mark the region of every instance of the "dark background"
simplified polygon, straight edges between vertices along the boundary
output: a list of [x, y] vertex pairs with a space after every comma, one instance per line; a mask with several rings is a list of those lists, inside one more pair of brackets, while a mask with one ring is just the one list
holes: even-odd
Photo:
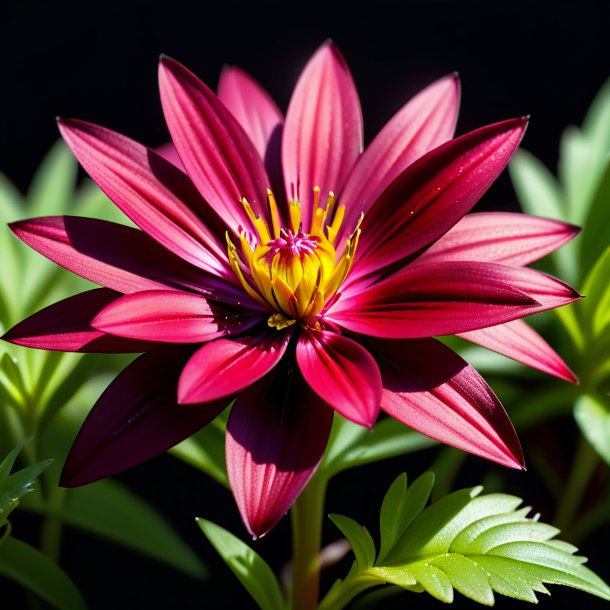
[[[255, 2], [127, 2], [69, 3], [4, 2], [0, 11], [1, 82], [0, 109], [0, 168], [24, 191], [36, 167], [56, 137], [55, 115], [78, 117], [105, 125], [152, 146], [167, 139], [156, 88], [157, 55], [164, 52], [182, 62], [213, 86], [224, 63], [239, 64], [266, 87], [284, 109], [293, 86], [306, 60], [325, 38], [332, 37], [345, 54], [361, 94], [367, 141], [408, 98], [433, 80], [457, 69], [461, 74], [463, 93], [458, 133], [512, 116], [531, 114], [533, 119], [523, 144], [555, 170], [560, 134], [569, 123], [580, 123], [591, 100], [608, 75], [607, 17], [599, 11], [604, 2], [492, 2], [479, 0], [411, 2]], [[139, 557], [81, 535], [69, 534], [65, 547], [65, 565], [95, 610], [116, 607], [153, 608], [248, 608], [252, 605], [194, 525], [193, 516], [208, 517], [238, 534], [244, 534], [229, 493], [172, 458], [164, 456], [121, 477], [159, 508], [199, 552], [210, 567], [212, 579], [202, 584]], [[434, 456], [429, 450], [413, 459], [395, 460], [341, 477], [329, 499], [329, 510], [372, 521], [383, 491], [401, 470], [408, 470], [411, 479], [425, 469]], [[289, 527], [286, 519], [256, 548], [279, 570], [288, 555]], [[555, 587], [553, 598], [541, 600], [546, 608], [568, 608], [584, 602], [590, 607], [603, 607], [597, 599]], [[512, 207], [515, 198], [505, 175], [485, 198], [487, 208]], [[610, 573], [600, 537], [585, 547], [594, 568], [607, 579]], [[482, 461], [471, 458], [461, 484], [476, 484], [483, 471]], [[518, 494], [527, 483], [529, 474], [509, 473], [507, 489]], [[423, 598], [404, 594], [383, 608], [425, 603]], [[498, 596], [498, 608], [513, 608], [517, 603]], [[460, 607], [475, 607], [474, 602], [463, 602]], [[329, 540], [337, 536], [328, 526]], [[428, 597], [430, 607], [441, 607]]]

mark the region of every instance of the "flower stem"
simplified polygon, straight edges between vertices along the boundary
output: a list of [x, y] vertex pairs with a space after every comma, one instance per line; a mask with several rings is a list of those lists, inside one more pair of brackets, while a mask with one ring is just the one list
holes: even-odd
[[326, 489], [326, 481], [319, 477], [313, 477], [291, 509], [292, 537], [292, 610], [315, 610], [318, 601], [319, 591], [320, 570], [319, 557], [321, 545], [321, 540], [323, 513]]

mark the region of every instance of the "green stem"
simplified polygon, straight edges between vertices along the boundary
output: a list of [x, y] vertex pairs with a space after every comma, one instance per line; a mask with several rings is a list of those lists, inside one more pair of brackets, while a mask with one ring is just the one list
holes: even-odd
[[63, 522], [60, 515], [65, 501], [66, 490], [62, 488], [56, 487], [51, 494], [47, 495], [48, 511], [43, 518], [41, 526], [40, 550], [55, 563], [58, 563], [60, 556]]
[[332, 588], [321, 602], [318, 610], [342, 610], [351, 600], [364, 591], [381, 584], [379, 578], [373, 578], [365, 573], [359, 573], [355, 576], [349, 575], [344, 581]]
[[557, 511], [554, 521], [555, 525], [565, 533], [572, 524], [582, 501], [582, 498], [588, 486], [590, 480], [599, 462], [599, 458], [597, 454], [586, 439], [581, 435], [579, 439], [571, 469], [570, 474], [562, 495], [562, 500]]
[[319, 477], [313, 477], [291, 509], [292, 539], [292, 610], [315, 610], [318, 601], [320, 573], [319, 557], [321, 544], [323, 513], [326, 489], [326, 481]]

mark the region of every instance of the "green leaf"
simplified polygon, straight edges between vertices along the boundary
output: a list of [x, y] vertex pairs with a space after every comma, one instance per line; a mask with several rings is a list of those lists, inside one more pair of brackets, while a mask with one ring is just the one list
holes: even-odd
[[604, 84], [596, 96], [591, 105], [583, 122], [582, 129], [587, 138], [591, 141], [592, 146], [597, 154], [602, 157], [610, 151], [610, 78]]
[[342, 532], [352, 547], [359, 567], [363, 571], [372, 566], [375, 561], [376, 551], [372, 537], [366, 528], [360, 525], [352, 519], [338, 514], [332, 514], [328, 516], [333, 522]]
[[589, 395], [584, 395], [579, 397], [575, 405], [574, 415], [582, 433], [597, 452], [609, 465], [610, 463], [610, 410], [609, 405], [605, 405], [596, 397]]
[[608, 280], [610, 277], [610, 247], [608, 247], [595, 263], [586, 277], [583, 287], [583, 293], [586, 297], [579, 306], [582, 313], [581, 317], [584, 323], [588, 325], [590, 333], [594, 336], [599, 334], [610, 320], [610, 284]]
[[16, 582], [30, 590], [54, 607], [63, 610], [85, 610], [87, 606], [82, 596], [70, 578], [50, 559], [34, 548], [19, 540], [9, 537], [0, 546], [0, 574]]
[[277, 580], [268, 564], [252, 549], [228, 531], [209, 521], [199, 518], [197, 521], [204, 534], [262, 610], [283, 610], [286, 606]]

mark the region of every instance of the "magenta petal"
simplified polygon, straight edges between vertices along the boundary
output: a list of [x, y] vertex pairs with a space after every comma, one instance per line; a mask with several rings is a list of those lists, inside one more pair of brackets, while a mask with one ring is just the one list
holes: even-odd
[[180, 404], [208, 402], [233, 394], [251, 385], [266, 374], [280, 361], [286, 350], [291, 335], [290, 331], [276, 331], [268, 328], [259, 334], [231, 339], [218, 339], [202, 346], [190, 359], [183, 369], [178, 385], [178, 400]]
[[393, 417], [412, 428], [439, 441], [512, 468], [523, 468], [524, 462], [520, 444], [509, 418], [495, 394], [478, 373], [454, 352], [435, 339], [405, 341], [373, 341], [373, 348], [376, 352], [383, 379], [383, 389], [382, 409]]
[[249, 75], [239, 68], [233, 66], [223, 69], [218, 86], [218, 97], [237, 119], [250, 138], [261, 158], [265, 159], [268, 145], [270, 140], [278, 128], [281, 128], [283, 120], [282, 114], [268, 93]]
[[192, 264], [216, 275], [222, 276], [227, 274], [226, 249], [223, 241], [218, 238], [219, 228], [214, 232], [209, 228], [212, 223], [219, 225], [209, 207], [196, 190], [186, 175], [155, 152], [128, 138], [110, 130], [82, 121], [70, 119], [60, 121], [60, 131], [81, 164], [97, 184], [120, 209], [137, 225], [167, 249]]
[[135, 353], [150, 350], [154, 343], [111, 336], [92, 327], [91, 322], [100, 311], [110, 303], [121, 296], [120, 293], [102, 288], [88, 291], [65, 299], [43, 309], [27, 318], [9, 330], [2, 339], [21, 346], [57, 351], [103, 353]]
[[508, 265], [519, 266], [527, 265], [554, 251], [579, 234], [580, 228], [559, 221], [527, 215], [514, 213], [491, 212], [468, 214], [447, 233], [416, 259], [417, 264], [441, 261], [475, 261], [496, 262]]
[[64, 466], [60, 483], [64, 487], [80, 486], [117, 473], [139, 464], [169, 449], [206, 425], [227, 407], [227, 401], [187, 407], [176, 405], [176, 385], [181, 368], [191, 353], [191, 349], [163, 346], [139, 357], [116, 378], [97, 401], [80, 430]]
[[339, 192], [362, 149], [363, 136], [362, 117], [358, 95], [348, 67], [339, 50], [330, 43], [324, 43], [309, 61], [301, 75], [293, 93], [287, 112], [283, 134], [282, 149], [282, 161], [287, 197], [290, 201], [295, 193], [301, 203], [303, 227], [308, 231], [312, 215], [313, 187], [319, 186], [323, 202], [330, 191]]
[[527, 121], [521, 117], [481, 128], [438, 147], [408, 167], [381, 195], [365, 216], [362, 225], [362, 233], [355, 262], [350, 275], [353, 280], [361, 276], [377, 272], [410, 256], [437, 240], [461, 219], [473, 206], [491, 185], [505, 167], [521, 140]]
[[315, 471], [325, 451], [332, 423], [333, 412], [311, 389], [296, 371], [290, 372], [280, 365], [261, 380], [241, 393], [232, 408], [227, 425], [226, 446], [227, 473], [236, 502], [245, 525], [255, 538], [265, 535], [290, 508]]
[[237, 121], [215, 94], [181, 64], [167, 57], [162, 57], [159, 68], [160, 93], [165, 116], [174, 143], [189, 176], [205, 199], [232, 230], [236, 233], [239, 226], [248, 227], [249, 221], [240, 200], [245, 197], [258, 215], [266, 216], [266, 189], [270, 184], [261, 158], [252, 142]]
[[184, 166], [183, 166], [177, 151], [173, 143], [171, 141], [157, 147], [155, 150], [159, 155], [172, 164], [184, 172]]
[[337, 300], [326, 314], [326, 318], [353, 332], [385, 338], [418, 338], [459, 333], [499, 324], [573, 302], [579, 298], [578, 293], [561, 281], [528, 268], [511, 267], [501, 264], [462, 261], [458, 264], [449, 262], [414, 265], [358, 293], [354, 292]]
[[95, 328], [111, 334], [138, 339], [178, 343], [202, 343], [226, 335], [238, 333], [256, 324], [260, 318], [229, 313], [200, 296], [184, 292], [164, 290], [138, 292], [124, 296], [114, 301], [97, 315], [92, 323]]
[[381, 378], [377, 364], [369, 352], [353, 340], [330, 331], [313, 331], [302, 333], [298, 341], [296, 350], [297, 362], [305, 380], [321, 398], [343, 416], [356, 423], [371, 428], [375, 423], [381, 403]]
[[517, 320], [500, 325], [459, 334], [458, 336], [515, 360], [536, 369], [573, 383], [578, 383], [578, 379], [561, 358], [536, 331], [521, 320]]
[[340, 201], [346, 205], [346, 214], [341, 228], [349, 233], [354, 227], [362, 213], [366, 213], [389, 184], [412, 163], [425, 154], [453, 137], [459, 108], [460, 90], [459, 77], [455, 74], [441, 79], [427, 87], [401, 108], [385, 126], [366, 149], [353, 168], [340, 195]]

